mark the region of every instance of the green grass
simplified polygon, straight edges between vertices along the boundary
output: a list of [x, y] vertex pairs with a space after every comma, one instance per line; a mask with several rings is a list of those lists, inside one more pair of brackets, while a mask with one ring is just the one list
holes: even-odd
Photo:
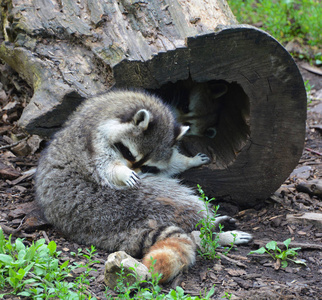
[[[87, 249], [85, 254], [82, 254], [80, 249], [77, 255], [87, 259], [87, 263], [84, 265], [75, 264], [70, 266], [69, 261], [60, 261], [60, 253], [57, 249], [56, 243], [52, 241], [47, 245], [44, 239], [33, 242], [31, 246], [26, 246], [22, 239], [18, 238], [12, 243], [11, 236], [7, 240], [0, 228], [0, 299], [7, 295], [14, 295], [27, 297], [31, 299], [45, 299], [54, 298], [74, 300], [83, 299], [94, 299], [87, 291], [89, 284], [90, 277], [89, 272], [94, 270], [89, 266], [94, 263], [93, 256], [95, 248]], [[82, 274], [75, 278], [70, 273], [78, 267], [85, 268], [85, 270]]]
[[260, 27], [269, 33], [281, 42], [287, 42], [292, 40], [295, 38], [299, 38], [309, 45], [322, 47], [322, 7], [321, 0], [235, 0], [228, 0], [228, 3], [239, 23], [243, 23], [252, 24]]
[[[0, 228], [0, 299], [7, 295], [15, 295], [32, 299], [47, 299], [51, 298], [72, 300], [97, 299], [90, 294], [89, 287], [91, 278], [89, 273], [95, 270], [90, 266], [98, 261], [93, 260], [95, 249], [92, 245], [90, 250], [86, 249], [84, 254], [82, 249], [78, 249], [78, 253], [70, 253], [73, 255], [88, 260], [85, 265], [76, 263], [70, 266], [69, 261], [62, 261], [56, 243], [52, 241], [46, 244], [44, 238], [35, 242], [30, 246], [26, 246], [23, 240], [18, 238], [13, 242], [10, 236], [7, 240]], [[168, 294], [161, 293], [162, 289], [158, 283], [162, 274], [154, 273], [152, 263], [151, 274], [151, 280], [147, 281], [143, 281], [136, 277], [136, 282], [131, 285], [124, 283], [124, 272], [119, 275], [118, 285], [115, 289], [117, 297], [113, 297], [106, 291], [107, 299], [171, 299], [204, 300], [209, 299], [214, 293], [214, 287], [208, 292], [200, 293], [200, 297], [187, 295], [182, 288], [178, 287], [174, 290], [170, 290]], [[78, 277], [74, 278], [70, 273], [77, 268], [85, 269]], [[142, 287], [143, 284], [149, 287]]]

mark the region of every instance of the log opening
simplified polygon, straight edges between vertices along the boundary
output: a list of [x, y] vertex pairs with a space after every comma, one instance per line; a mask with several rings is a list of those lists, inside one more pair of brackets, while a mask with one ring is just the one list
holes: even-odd
[[232, 164], [244, 146], [245, 146], [250, 135], [250, 108], [249, 99], [241, 85], [235, 82], [228, 82], [224, 80], [211, 80], [207, 82], [193, 82], [190, 78], [186, 80], [180, 80], [174, 83], [171, 82], [163, 85], [161, 88], [149, 91], [158, 95], [167, 103], [171, 106], [179, 122], [190, 127], [189, 131], [182, 141], [180, 146], [183, 153], [192, 156], [199, 152], [205, 153], [212, 158], [213, 163], [212, 169], [225, 169]]

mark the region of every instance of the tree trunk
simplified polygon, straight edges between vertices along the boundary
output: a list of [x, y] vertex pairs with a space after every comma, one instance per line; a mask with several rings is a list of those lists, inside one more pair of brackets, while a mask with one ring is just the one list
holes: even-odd
[[[3, 35], [0, 46], [0, 58], [18, 72], [35, 91], [18, 124], [30, 132], [48, 137], [60, 127], [70, 112], [80, 104], [84, 97], [97, 94], [112, 87], [140, 87], [161, 95], [173, 104], [172, 99], [179, 96], [179, 106], [185, 102], [184, 95], [195, 88], [204, 90], [221, 87], [226, 91], [208, 109], [215, 112], [216, 123], [215, 136], [191, 135], [184, 139], [181, 146], [183, 152], [190, 154], [204, 152], [212, 157], [212, 163], [202, 168], [188, 171], [183, 175], [186, 182], [194, 186], [199, 183], [209, 195], [238, 202], [242, 206], [252, 206], [266, 198], [280, 186], [296, 165], [301, 155], [304, 143], [306, 110], [306, 93], [301, 76], [292, 58], [278, 42], [266, 33], [252, 26], [238, 25], [225, 0], [165, 0], [161, 1], [107, 0], [5, 0], [1, 7]], [[202, 105], [207, 108], [207, 100], [201, 99]]]

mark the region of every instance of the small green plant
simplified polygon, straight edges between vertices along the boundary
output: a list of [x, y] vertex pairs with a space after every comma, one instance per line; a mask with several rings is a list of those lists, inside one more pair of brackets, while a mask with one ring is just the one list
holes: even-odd
[[259, 248], [258, 250], [249, 252], [248, 255], [251, 254], [262, 254], [266, 253], [270, 255], [274, 260], [280, 259], [281, 261], [281, 265], [284, 269], [288, 264], [287, 260], [294, 262], [294, 263], [306, 265], [302, 260], [292, 259], [291, 260], [291, 256], [292, 258], [298, 255], [299, 254], [295, 251], [301, 249], [300, 247], [298, 248], [289, 248], [289, 246], [291, 242], [291, 237], [283, 242], [286, 248], [286, 250], [282, 251], [277, 245], [277, 241], [271, 241], [264, 247]]
[[[89, 283], [89, 272], [93, 270], [89, 265], [95, 262], [92, 259], [95, 248], [92, 247], [91, 250], [87, 250], [87, 254], [79, 254], [88, 259], [87, 265], [69, 265], [69, 261], [61, 262], [59, 258], [60, 253], [57, 249], [56, 243], [52, 241], [46, 244], [44, 239], [37, 240], [30, 246], [26, 246], [23, 242], [23, 240], [18, 238], [13, 243], [10, 236], [7, 240], [0, 228], [0, 290], [5, 292], [0, 295], [0, 299], [9, 294], [13, 295], [22, 296], [34, 299], [46, 299], [55, 297], [61, 299], [94, 299], [87, 291], [87, 286]], [[85, 268], [85, 271], [72, 282], [67, 280], [72, 277], [71, 272], [79, 267]]]
[[307, 80], [304, 82], [307, 95], [307, 98], [308, 104], [312, 102], [312, 90], [314, 86], [314, 85], [311, 86], [309, 82], [309, 80]]
[[79, 264], [75, 264], [75, 268], [81, 267], [79, 268], [84, 268], [84, 271], [74, 280], [75, 286], [79, 287], [78, 288], [78, 293], [82, 295], [83, 295], [87, 294], [87, 296], [89, 296], [87, 291], [88, 287], [90, 284], [90, 280], [92, 277], [90, 276], [90, 272], [97, 271], [97, 270], [91, 267], [89, 267], [95, 263], [99, 263], [99, 261], [93, 259], [96, 251], [96, 249], [92, 244], [90, 249], [86, 248], [84, 252], [80, 247], [77, 254], [73, 252], [70, 253], [75, 256], [80, 257], [86, 258], [87, 262], [85, 265]]
[[[148, 272], [152, 275], [150, 280], [142, 280], [142, 278], [139, 278], [137, 272], [135, 268], [130, 268], [133, 272], [126, 275], [122, 264], [121, 268], [120, 273], [117, 273], [118, 277], [116, 286], [114, 290], [118, 295], [117, 299], [163, 299], [158, 297], [160, 296], [161, 288], [158, 284], [160, 279], [161, 279], [162, 275], [154, 272], [154, 268], [155, 260], [151, 259], [151, 266]], [[125, 277], [129, 276], [134, 277], [135, 280], [134, 283], [126, 282], [125, 284]], [[135, 298], [131, 298], [133, 293], [135, 293]], [[114, 299], [110, 296], [107, 296], [108, 299]], [[143, 287], [143, 285], [147, 285], [150, 287]]]
[[225, 292], [225, 295], [220, 298], [225, 299], [226, 299], [230, 300], [232, 296], [232, 294], [230, 294], [227, 292]]
[[[161, 293], [162, 289], [159, 285], [159, 281], [162, 275], [154, 272], [154, 268], [155, 260], [152, 259], [151, 266], [149, 271], [151, 275], [151, 280], [142, 280], [140, 277], [139, 279], [135, 268], [130, 269], [135, 272], [125, 275], [123, 267], [118, 275], [117, 285], [114, 290], [117, 294], [116, 298], [108, 294], [108, 289], [106, 292], [106, 296], [108, 300], [115, 299], [132, 299], [136, 300], [140, 299], [167, 300], [205, 300], [209, 299], [213, 295], [215, 291], [214, 287], [207, 293], [205, 289], [204, 295], [196, 296], [186, 295], [184, 291], [181, 287], [177, 286], [175, 290], [171, 289], [168, 294]], [[135, 280], [133, 284], [128, 283], [124, 284], [126, 276], [134, 276]]]
[[[205, 207], [204, 211], [206, 212], [206, 217], [202, 218], [198, 223], [196, 227], [200, 226], [200, 230], [201, 246], [202, 250], [198, 250], [198, 253], [203, 257], [207, 259], [211, 259], [220, 258], [215, 250], [222, 245], [219, 244], [219, 234], [215, 232], [215, 221], [218, 216], [217, 212], [219, 208], [219, 205], [215, 206], [212, 211], [213, 215], [209, 214], [209, 204], [214, 198], [209, 199], [205, 194], [200, 185], [196, 185], [200, 194], [200, 198], [204, 203]], [[231, 244], [231, 248], [224, 248], [227, 250], [223, 253], [226, 254], [232, 249], [235, 240], [235, 236], [233, 233], [234, 240]], [[219, 233], [221, 233], [223, 229], [223, 225], [219, 224]]]

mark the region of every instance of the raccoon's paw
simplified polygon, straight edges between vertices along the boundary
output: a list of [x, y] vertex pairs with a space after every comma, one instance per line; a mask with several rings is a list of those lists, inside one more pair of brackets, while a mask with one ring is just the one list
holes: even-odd
[[122, 185], [124, 186], [124, 185], [130, 188], [138, 188], [140, 184], [140, 178], [135, 171], [132, 170], [127, 167], [123, 166], [117, 168], [117, 182]]
[[237, 244], [235, 245], [245, 244], [249, 243], [253, 238], [254, 237], [250, 234], [245, 232], [233, 230], [234, 231], [229, 231], [223, 232], [219, 234], [219, 241], [220, 245], [225, 246], [227, 246], [231, 244], [232, 243]]
[[211, 160], [207, 155], [202, 153], [198, 153], [197, 155], [193, 157], [194, 163], [194, 164], [196, 167], [199, 166], [210, 163], [211, 161]]

